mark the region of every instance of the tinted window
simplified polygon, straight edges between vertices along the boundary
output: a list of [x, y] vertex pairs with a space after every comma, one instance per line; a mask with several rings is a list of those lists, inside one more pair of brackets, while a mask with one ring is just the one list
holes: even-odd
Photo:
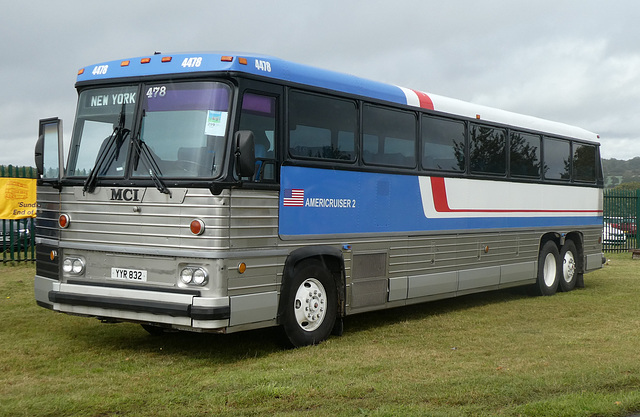
[[416, 119], [413, 113], [366, 105], [363, 110], [363, 161], [368, 164], [387, 165], [405, 167], [416, 167]]
[[583, 144], [578, 144], [574, 142], [573, 167], [573, 176], [575, 181], [590, 182], [596, 182], [596, 167], [597, 151], [596, 146]]
[[463, 172], [465, 168], [465, 160], [464, 156], [465, 142], [465, 126], [464, 122], [447, 119], [423, 116], [422, 121], [422, 164], [424, 169], [452, 171]]
[[544, 175], [546, 179], [559, 180], [570, 180], [570, 145], [569, 141], [549, 138], [544, 138]]
[[506, 174], [506, 133], [504, 129], [494, 128], [475, 124], [471, 124], [469, 149], [470, 165], [471, 171], [475, 173], [502, 174]]
[[354, 102], [324, 96], [293, 91], [289, 97], [289, 154], [296, 157], [325, 159], [343, 161], [355, 161], [356, 149], [357, 109]]
[[526, 133], [512, 131], [510, 134], [510, 171], [512, 176], [534, 178], [540, 178], [540, 136]]

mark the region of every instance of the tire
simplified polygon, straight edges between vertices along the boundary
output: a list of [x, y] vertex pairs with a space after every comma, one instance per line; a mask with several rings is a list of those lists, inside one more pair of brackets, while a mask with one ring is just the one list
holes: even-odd
[[284, 284], [282, 294], [283, 298], [282, 321], [284, 332], [289, 342], [295, 347], [317, 344], [327, 339], [333, 330], [337, 313], [337, 292], [335, 283], [331, 274], [320, 262], [314, 260], [303, 262], [295, 268], [293, 278]]
[[556, 294], [559, 283], [559, 252], [557, 247], [553, 241], [547, 241], [542, 247], [539, 254], [538, 265], [538, 274], [535, 289], [537, 294], [545, 296]]
[[572, 240], [566, 240], [561, 250], [558, 264], [559, 286], [561, 291], [566, 292], [573, 290], [575, 288], [579, 272], [577, 266], [577, 250], [575, 245]]

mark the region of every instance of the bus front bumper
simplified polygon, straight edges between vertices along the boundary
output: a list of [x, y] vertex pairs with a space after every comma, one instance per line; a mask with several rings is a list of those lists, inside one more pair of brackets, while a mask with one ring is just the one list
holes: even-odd
[[41, 306], [65, 313], [123, 321], [146, 323], [153, 323], [206, 330], [220, 329], [229, 326], [230, 310], [229, 297], [212, 298], [200, 297], [198, 291], [174, 291], [156, 288], [149, 289], [114, 286], [96, 283], [76, 282], [64, 283], [36, 275], [34, 286], [36, 301]]

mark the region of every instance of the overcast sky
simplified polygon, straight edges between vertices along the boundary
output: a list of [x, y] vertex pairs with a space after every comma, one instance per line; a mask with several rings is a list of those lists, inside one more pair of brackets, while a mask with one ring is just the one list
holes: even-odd
[[76, 102], [75, 79], [78, 69], [96, 63], [163, 52], [224, 51], [256, 52], [459, 99], [575, 125], [600, 134], [603, 158], [629, 159], [640, 155], [640, 2], [633, 0], [604, 2], [592, 0], [566, 1], [461, 0], [435, 1], [430, 0], [354, 1], [347, 0], [295, 1], [138, 0], [80, 1], [33, 0], [5, 2], [0, 19], [0, 165], [32, 165], [39, 118], [58, 116], [64, 120], [65, 140], [69, 142]]

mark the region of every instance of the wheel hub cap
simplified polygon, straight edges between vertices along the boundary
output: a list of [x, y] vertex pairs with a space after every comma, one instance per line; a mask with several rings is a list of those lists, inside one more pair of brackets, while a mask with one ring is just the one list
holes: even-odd
[[312, 331], [318, 328], [323, 323], [326, 304], [326, 296], [324, 287], [316, 278], [308, 278], [301, 284], [296, 293], [294, 304], [294, 310], [297, 323], [304, 331]]

